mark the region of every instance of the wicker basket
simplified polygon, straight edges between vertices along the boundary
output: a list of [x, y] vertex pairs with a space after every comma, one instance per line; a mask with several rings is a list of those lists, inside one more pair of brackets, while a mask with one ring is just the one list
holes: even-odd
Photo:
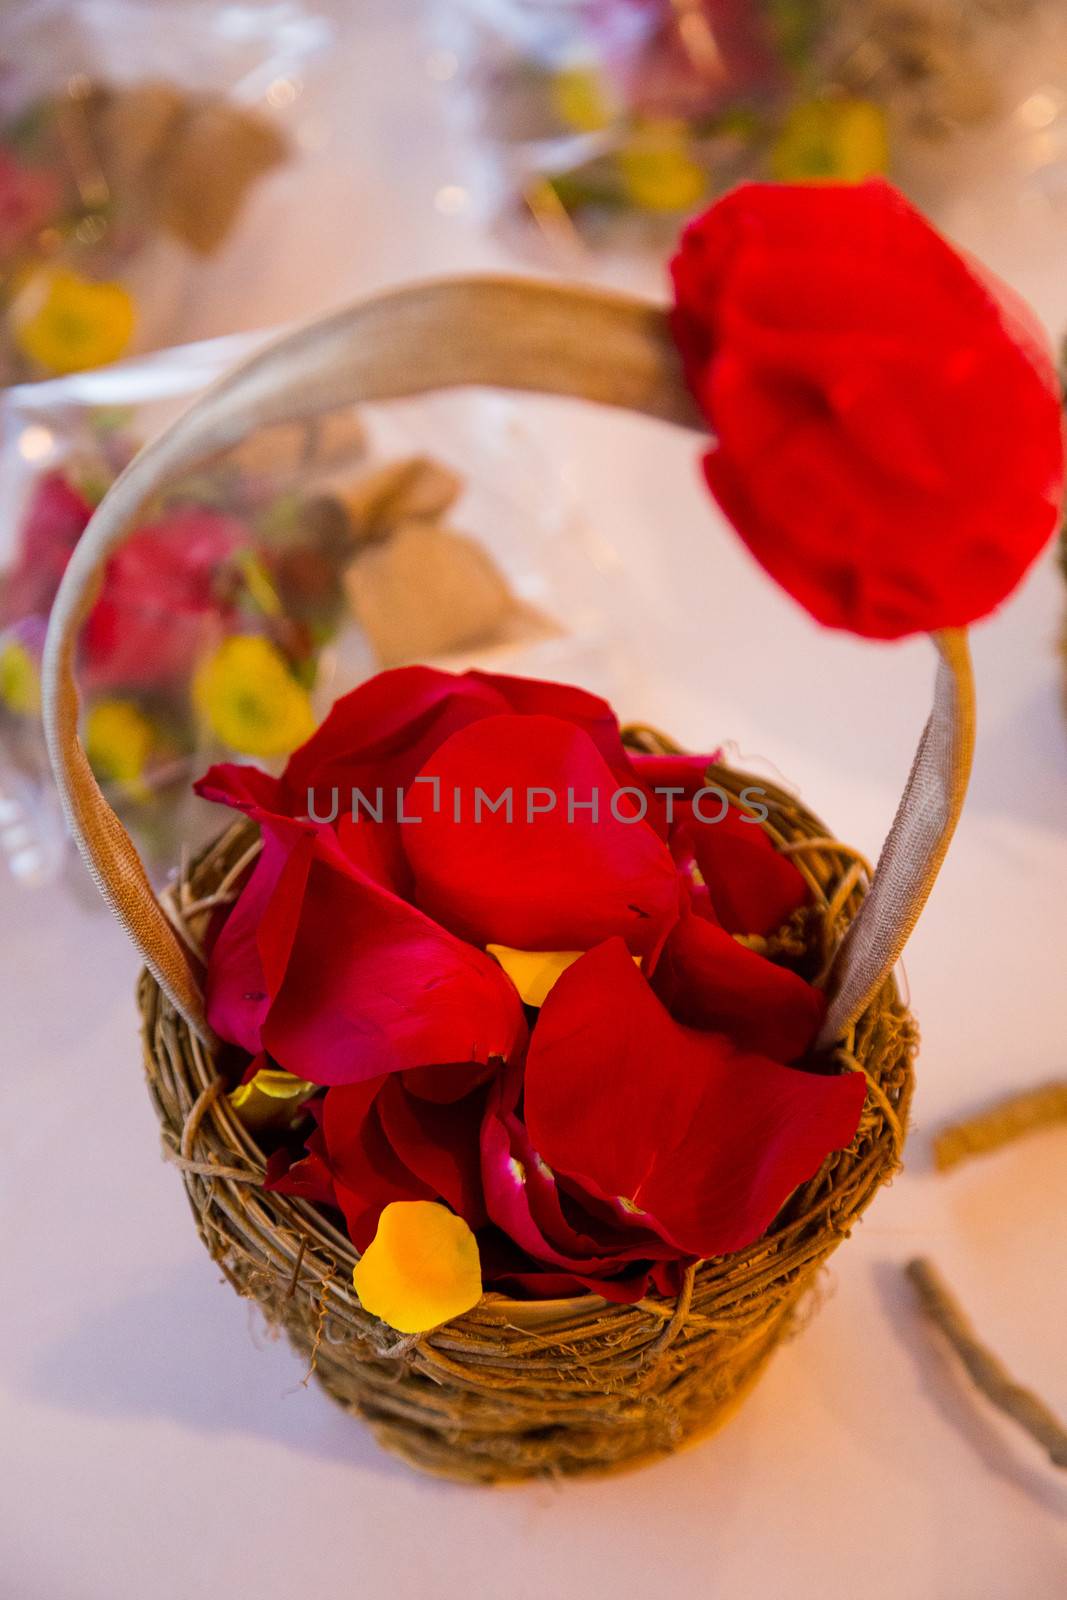
[[[313, 1204], [262, 1191], [264, 1156], [227, 1102], [200, 997], [196, 951], [209, 909], [230, 898], [257, 840], [251, 824], [236, 824], [157, 902], [129, 842], [92, 780], [79, 742], [71, 657], [95, 574], [146, 498], [171, 474], [263, 424], [345, 403], [476, 383], [568, 394], [699, 427], [680, 378], [664, 314], [628, 299], [513, 281], [481, 280], [410, 290], [363, 304], [289, 338], [223, 383], [136, 460], [104, 501], [69, 568], [52, 620], [45, 665], [46, 720], [55, 770], [73, 828], [98, 884], [148, 963], [140, 987], [146, 1072], [167, 1155], [179, 1166], [204, 1245], [234, 1286], [287, 1333], [329, 1394], [368, 1422], [384, 1444], [424, 1470], [476, 1482], [613, 1469], [669, 1450], [725, 1419], [790, 1326], [821, 1265], [899, 1164], [911, 1089], [915, 1029], [891, 973], [937, 872], [962, 803], [974, 733], [967, 647], [961, 635], [942, 635], [935, 704], [893, 829], [875, 874], [792, 797], [760, 781], [771, 802], [766, 828], [811, 884], [813, 909], [796, 929], [794, 957], [828, 973], [832, 1001], [817, 1048], [823, 1068], [863, 1072], [869, 1091], [857, 1136], [792, 1197], [765, 1236], [746, 1250], [692, 1268], [676, 1303], [650, 1297], [634, 1306], [611, 1305], [592, 1294], [544, 1303], [487, 1295], [473, 1311], [425, 1335], [401, 1337], [361, 1309], [352, 1286], [353, 1246]], [[721, 766], [710, 779], [737, 794], [752, 778]], [[645, 730], [628, 735], [640, 749], [666, 747]]]

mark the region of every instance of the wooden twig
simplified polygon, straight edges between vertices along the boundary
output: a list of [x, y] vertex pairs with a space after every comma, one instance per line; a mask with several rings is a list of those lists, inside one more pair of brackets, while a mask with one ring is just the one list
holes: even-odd
[[1011, 1418], [1044, 1448], [1055, 1465], [1067, 1469], [1067, 1429], [1038, 1396], [1015, 1381], [996, 1355], [979, 1340], [962, 1308], [938, 1271], [929, 1260], [918, 1258], [909, 1262], [905, 1270], [918, 1293], [923, 1311], [951, 1344], [977, 1388], [996, 1407]]
[[934, 1140], [934, 1159], [938, 1170], [947, 1170], [967, 1158], [992, 1151], [1027, 1133], [1061, 1121], [1067, 1122], [1067, 1081], [1058, 1081], [1002, 1099], [977, 1116], [946, 1127]]

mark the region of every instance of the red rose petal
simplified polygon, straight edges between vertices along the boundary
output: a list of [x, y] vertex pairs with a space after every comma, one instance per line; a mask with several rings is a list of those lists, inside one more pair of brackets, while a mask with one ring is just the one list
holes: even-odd
[[488, 1062], [492, 1056], [508, 1057], [524, 1038], [525, 1024], [517, 993], [492, 958], [453, 936], [414, 907], [358, 873], [328, 837], [319, 834], [284, 978], [262, 1027], [263, 1044], [286, 1071], [320, 1084], [356, 1083], [381, 1074], [443, 1063]]
[[577, 1274], [513, 1270], [485, 1271], [483, 1259], [483, 1278], [501, 1291], [516, 1297], [538, 1299], [572, 1298], [578, 1295], [593, 1293], [610, 1302], [618, 1304], [634, 1304], [646, 1297], [653, 1274], [647, 1266], [640, 1265], [612, 1278], [585, 1277]]
[[676, 1020], [690, 1027], [727, 1034], [735, 1046], [785, 1063], [799, 1059], [811, 1046], [827, 1009], [825, 995], [794, 972], [743, 946], [721, 926], [691, 913], [681, 918], [670, 933], [651, 982], [654, 990]]
[[384, 671], [337, 700], [320, 727], [290, 758], [284, 776], [285, 789], [300, 811], [306, 809], [308, 787], [316, 789], [316, 809], [322, 816], [329, 810], [331, 786], [339, 785], [341, 812], [351, 811], [351, 787], [362, 787], [373, 800], [373, 789], [382, 784], [391, 805], [395, 807], [395, 787], [405, 787], [439, 743], [468, 722], [506, 709], [506, 703], [493, 687], [470, 674], [458, 676], [417, 665]]
[[[691, 855], [702, 877], [716, 920], [730, 933], [767, 935], [777, 930], [795, 910], [809, 902], [808, 885], [794, 864], [782, 855], [757, 821], [748, 821], [736, 806], [731, 804], [719, 821], [703, 822], [693, 814], [672, 834], [671, 845], [676, 861]], [[720, 817], [720, 809], [710, 799], [703, 810], [707, 817]]]
[[398, 799], [441, 743], [467, 725], [493, 714], [556, 715], [587, 732], [622, 786], [636, 782], [613, 711], [604, 701], [574, 686], [473, 672], [457, 675], [414, 665], [382, 673], [337, 701], [318, 731], [291, 757], [281, 781], [249, 768], [230, 764], [215, 766], [196, 787], [199, 794], [261, 818], [264, 813], [312, 818], [335, 826], [351, 859], [372, 876], [405, 896], [411, 893], [397, 827]]
[[708, 755], [675, 754], [659, 755], [631, 753], [629, 758], [635, 777], [650, 793], [649, 821], [664, 838], [668, 838], [679, 818], [687, 812], [689, 799], [705, 786], [708, 768], [721, 759], [721, 751]]
[[303, 825], [279, 818], [271, 818], [263, 824], [262, 833], [265, 848], [268, 840], [277, 839], [288, 853], [274, 893], [262, 911], [257, 937], [257, 942], [267, 991], [272, 997], [276, 996], [284, 979], [302, 913], [308, 878], [317, 847], [316, 833]]
[[549, 1165], [610, 1200], [620, 1196], [649, 1217], [681, 1252], [707, 1258], [739, 1249], [761, 1236], [792, 1191], [815, 1173], [827, 1154], [851, 1142], [864, 1102], [865, 1084], [861, 1076], [825, 1077], [782, 1066], [761, 1056], [736, 1050], [725, 1036], [695, 1032], [673, 1021], [631, 962], [622, 941], [612, 940], [588, 954], [560, 978], [542, 1010], [530, 1044], [525, 1081], [525, 1118], [533, 1142]]
[[354, 1084], [339, 1086], [329, 1090], [321, 1099], [317, 1133], [321, 1136], [323, 1153], [332, 1171], [343, 1179], [347, 1179], [358, 1164], [365, 1127], [386, 1077], [380, 1076]]
[[380, 1078], [329, 1089], [323, 1099], [318, 1134], [322, 1156], [331, 1177], [338, 1207], [342, 1210], [350, 1237], [360, 1251], [366, 1248], [374, 1236], [382, 1209], [396, 1200], [434, 1199], [433, 1189], [414, 1174], [399, 1157], [384, 1134], [376, 1102], [386, 1079]]
[[[250, 878], [222, 924], [210, 952], [206, 978], [206, 1007], [209, 1024], [219, 1036], [256, 1055], [262, 1047], [262, 1026], [268, 1012], [272, 993], [264, 968], [260, 937], [264, 920], [284, 940], [282, 921], [296, 922], [309, 855], [291, 865], [292, 843], [274, 833], [264, 832], [262, 851], [256, 860]], [[278, 953], [268, 941], [268, 961]]]
[[429, 1101], [410, 1094], [401, 1080], [394, 1076], [381, 1087], [376, 1104], [383, 1132], [403, 1164], [439, 1198], [443, 1200], [474, 1229], [482, 1226], [486, 1219], [480, 1168], [480, 1132], [485, 1102], [484, 1092], [446, 1103]]
[[203, 798], [236, 808], [262, 823], [269, 817], [313, 818], [335, 828], [345, 854], [358, 869], [403, 896], [410, 894], [410, 873], [400, 844], [397, 824], [398, 797], [440, 740], [472, 719], [506, 709], [506, 702], [488, 685], [418, 666], [382, 673], [338, 700], [320, 727], [291, 757], [281, 780], [250, 767], [230, 763], [214, 765], [194, 787]]
[[[421, 822], [403, 829], [403, 843], [415, 873], [417, 902], [445, 925], [477, 945], [492, 943], [528, 951], [584, 949], [618, 932], [636, 954], [653, 955], [677, 911], [679, 891], [671, 855], [646, 821], [632, 820], [638, 801], [618, 801], [621, 822], [610, 812], [619, 784], [586, 733], [553, 717], [509, 715], [484, 719], [456, 734], [437, 750], [420, 776], [440, 783], [438, 811], [432, 783], [413, 784], [408, 805]], [[479, 789], [494, 801], [507, 790], [513, 795], [513, 813], [475, 809]], [[568, 794], [579, 804], [597, 796], [598, 820], [577, 806], [568, 817]], [[551, 804], [553, 809], [529, 816], [528, 790], [535, 806]]]
[[195, 792], [203, 798], [257, 816], [261, 812], [285, 815], [285, 805], [279, 780], [255, 767], [233, 763], [214, 764], [194, 785]]
[[549, 1268], [540, 1268], [499, 1230], [490, 1226], [479, 1234], [479, 1244], [484, 1282], [493, 1284], [499, 1291], [522, 1298], [546, 1299], [582, 1295], [590, 1291], [617, 1303], [633, 1303], [647, 1293], [651, 1275], [647, 1263], [630, 1264], [614, 1278], [588, 1278], [580, 1274]]
[[613, 1237], [608, 1229], [604, 1239], [577, 1230], [564, 1215], [555, 1175], [540, 1160], [522, 1123], [516, 1117], [492, 1110], [487, 1113], [482, 1130], [482, 1169], [486, 1204], [491, 1220], [533, 1260], [584, 1275], [586, 1279], [618, 1274], [628, 1263], [674, 1252], [674, 1247], [645, 1232], [639, 1238]]
[[494, 1064], [471, 1063], [436, 1065], [408, 1070], [404, 1075], [404, 1086], [408, 1093], [425, 1100], [440, 1104], [446, 1104], [465, 1097], [491, 1077], [497, 1069]]
[[470, 677], [491, 687], [501, 696], [508, 710], [521, 715], [554, 717], [580, 729], [588, 735], [622, 787], [634, 780], [634, 768], [630, 754], [623, 745], [617, 717], [607, 701], [576, 686], [520, 677], [472, 672]]
[[432, 1188], [417, 1178], [400, 1160], [384, 1135], [376, 1109], [372, 1106], [360, 1128], [358, 1148], [353, 1147], [341, 1173], [331, 1154], [330, 1161], [337, 1204], [344, 1215], [347, 1231], [359, 1251], [366, 1250], [375, 1235], [382, 1210], [394, 1201], [434, 1199]]
[[268, 1192], [275, 1192], [309, 1200], [319, 1204], [337, 1206], [337, 1196], [333, 1178], [325, 1161], [320, 1153], [311, 1150], [303, 1157], [293, 1160], [288, 1151], [282, 1149], [272, 1152], [268, 1159], [263, 1187]]

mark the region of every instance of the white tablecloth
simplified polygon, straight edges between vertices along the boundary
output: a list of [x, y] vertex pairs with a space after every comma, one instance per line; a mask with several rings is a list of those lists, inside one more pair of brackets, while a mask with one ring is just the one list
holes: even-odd
[[[348, 1594], [406, 1600], [492, 1595], [537, 1600], [667, 1591], [733, 1599], [1052, 1600], [1067, 1593], [1067, 1480], [972, 1394], [917, 1318], [901, 1265], [916, 1252], [934, 1256], [1008, 1364], [1066, 1413], [1067, 1199], [1063, 1131], [1045, 1134], [944, 1178], [929, 1169], [930, 1130], [1007, 1089], [1038, 1083], [1067, 1070], [1064, 952], [1067, 903], [1067, 725], [1060, 706], [1062, 587], [1049, 556], [1001, 617], [975, 631], [981, 738], [973, 788], [957, 842], [905, 964], [924, 1039], [908, 1166], [832, 1262], [817, 1316], [779, 1355], [735, 1421], [715, 1440], [638, 1474], [601, 1482], [477, 1491], [421, 1479], [380, 1453], [362, 1428], [301, 1380], [302, 1365], [218, 1279], [195, 1234], [176, 1172], [160, 1162], [155, 1122], [141, 1082], [132, 993], [137, 961], [107, 914], [61, 885], [31, 893], [0, 883], [4, 1094], [2, 1196], [4, 1305], [0, 1334], [0, 1594], [13, 1600], [185, 1600], [201, 1592], [269, 1600]], [[926, 643], [884, 648], [824, 635], [766, 582], [710, 508], [695, 479], [692, 441], [626, 418], [582, 416], [569, 433], [549, 408], [537, 425], [558, 442], [574, 493], [623, 559], [615, 623], [631, 645], [606, 672], [629, 696], [624, 713], [649, 718], [695, 745], [733, 739], [745, 757], [771, 760], [842, 834], [873, 854], [888, 825], [927, 706], [934, 657]], [[236, 256], [191, 334], [279, 322], [389, 282], [466, 267], [513, 264], [471, 212], [435, 209], [440, 188], [466, 181], [409, 7], [375, 0], [335, 51], [321, 118], [335, 121], [334, 141], [255, 200], [281, 229], [299, 228], [301, 249]], [[993, 173], [947, 209], [948, 224], [1029, 295], [1055, 331], [1067, 325], [1067, 223], [1045, 204], [1018, 205]], [[654, 288], [656, 273], [612, 264], [606, 274]]]

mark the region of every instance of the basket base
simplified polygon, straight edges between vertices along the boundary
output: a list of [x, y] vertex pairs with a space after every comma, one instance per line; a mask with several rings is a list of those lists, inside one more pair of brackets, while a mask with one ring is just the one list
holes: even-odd
[[617, 1396], [615, 1420], [605, 1417], [599, 1426], [544, 1425], [521, 1430], [487, 1427], [482, 1416], [468, 1426], [458, 1419], [451, 1429], [427, 1426], [410, 1413], [417, 1407], [404, 1404], [402, 1379], [394, 1399], [385, 1399], [379, 1386], [365, 1386], [351, 1368], [332, 1363], [327, 1352], [321, 1351], [314, 1372], [320, 1386], [344, 1410], [365, 1423], [382, 1447], [417, 1470], [454, 1482], [484, 1486], [577, 1476], [606, 1476], [634, 1470], [709, 1439], [732, 1419], [756, 1383], [794, 1319], [795, 1306], [791, 1306], [744, 1349], [735, 1349], [726, 1367], [711, 1367], [695, 1385], [690, 1374], [679, 1381], [682, 1396], [660, 1395], [646, 1407], [634, 1404], [624, 1390]]

